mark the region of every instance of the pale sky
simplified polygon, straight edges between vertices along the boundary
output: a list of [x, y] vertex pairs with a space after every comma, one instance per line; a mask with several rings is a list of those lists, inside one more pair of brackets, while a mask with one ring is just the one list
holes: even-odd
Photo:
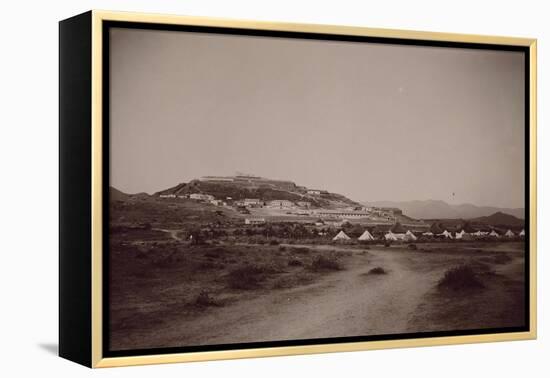
[[206, 175], [231, 175], [238, 171], [266, 177], [292, 180], [298, 184], [344, 194], [356, 201], [441, 199], [448, 202], [507, 207], [524, 207], [524, 56], [519, 52], [372, 44], [128, 29], [111, 29], [111, 90], [110, 94], [111, 185], [127, 193], [146, 192], [151, 193]]

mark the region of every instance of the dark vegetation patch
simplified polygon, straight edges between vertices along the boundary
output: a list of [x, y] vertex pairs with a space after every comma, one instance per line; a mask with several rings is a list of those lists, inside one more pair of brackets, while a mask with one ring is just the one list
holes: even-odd
[[211, 261], [204, 261], [197, 264], [196, 269], [197, 272], [202, 272], [206, 271], [222, 269], [224, 268], [224, 264]]
[[312, 250], [306, 247], [291, 247], [290, 251], [296, 254], [309, 254], [311, 251]]
[[377, 267], [370, 269], [367, 274], [372, 275], [384, 275], [388, 273], [384, 268], [380, 267]]
[[439, 289], [446, 289], [454, 291], [462, 291], [460, 292], [478, 290], [484, 288], [485, 286], [480, 280], [478, 274], [471, 265], [460, 265], [447, 270], [444, 275], [440, 280], [437, 285]]
[[349, 257], [353, 255], [353, 252], [351, 251], [337, 251], [333, 253], [339, 258], [344, 257]]
[[202, 290], [198, 295], [193, 303], [194, 306], [199, 308], [212, 307], [218, 307], [223, 306], [221, 302], [213, 298], [211, 294], [207, 291], [206, 290]]
[[207, 251], [204, 255], [204, 256], [209, 258], [218, 259], [222, 257], [224, 255], [225, 251], [223, 248], [214, 248], [214, 249]]
[[287, 289], [292, 288], [296, 286], [302, 285], [306, 285], [312, 283], [315, 279], [315, 274], [304, 271], [302, 271], [296, 274], [281, 276], [274, 280], [272, 287], [274, 289]]
[[245, 265], [229, 272], [227, 276], [227, 283], [230, 288], [240, 290], [250, 290], [259, 288], [263, 282], [267, 280], [269, 276], [278, 272], [275, 268], [263, 265]]
[[314, 258], [311, 263], [309, 269], [314, 272], [331, 271], [335, 271], [342, 270], [343, 268], [338, 258], [335, 254], [331, 254], [327, 255], [319, 255]]
[[296, 258], [290, 258], [288, 261], [288, 266], [303, 266], [304, 264], [305, 263], [301, 260]]

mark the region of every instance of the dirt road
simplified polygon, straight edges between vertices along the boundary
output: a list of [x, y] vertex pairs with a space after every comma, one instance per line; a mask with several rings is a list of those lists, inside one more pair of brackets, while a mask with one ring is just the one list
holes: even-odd
[[[241, 301], [229, 306], [215, 309], [193, 320], [170, 325], [168, 329], [149, 340], [154, 344], [165, 345], [196, 345], [252, 342], [257, 341], [335, 337], [398, 333], [406, 332], [409, 328], [408, 321], [424, 295], [441, 276], [442, 269], [433, 269], [428, 272], [410, 269], [408, 261], [415, 252], [383, 250], [370, 250], [367, 255], [356, 251], [347, 262], [347, 270], [327, 275], [313, 284], [286, 290], [270, 292], [251, 300]], [[388, 274], [380, 275], [368, 274], [368, 270], [378, 266], [384, 268]]]

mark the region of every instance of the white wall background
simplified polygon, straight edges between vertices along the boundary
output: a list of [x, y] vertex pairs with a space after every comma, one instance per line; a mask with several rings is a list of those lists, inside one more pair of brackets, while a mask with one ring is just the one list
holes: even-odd
[[[545, 376], [549, 372], [550, 338], [547, 301], [549, 284], [547, 251], [549, 246], [545, 231], [549, 229], [548, 172], [545, 168], [550, 159], [549, 134], [547, 129], [549, 97], [550, 31], [545, 1], [466, 0], [454, 1], [403, 0], [371, 1], [240, 0], [76, 1], [20, 1], [2, 2], [0, 76], [1, 109], [0, 126], [0, 220], [1, 244], [0, 281], [0, 375], [8, 377], [49, 375], [73, 377], [95, 374], [102, 377], [123, 376], [186, 376], [263, 377], [352, 375], [357, 376], [390, 376], [455, 377], [496, 376], [500, 377]], [[122, 10], [311, 23], [321, 23], [465, 33], [535, 37], [539, 39], [539, 123], [539, 200], [539, 340], [535, 341], [377, 351], [141, 367], [91, 371], [55, 356], [57, 338], [58, 154], [58, 87], [58, 21], [90, 9]]]

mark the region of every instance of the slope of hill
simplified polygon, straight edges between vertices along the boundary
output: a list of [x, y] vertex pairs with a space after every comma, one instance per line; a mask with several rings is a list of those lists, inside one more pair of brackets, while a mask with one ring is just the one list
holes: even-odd
[[518, 218], [512, 215], [506, 214], [501, 212], [497, 212], [489, 216], [485, 216], [472, 219], [473, 222], [485, 223], [497, 226], [501, 225], [504, 226], [520, 226], [524, 224], [524, 220]]
[[448, 218], [455, 219], [459, 218], [466, 219], [488, 216], [495, 213], [499, 212], [511, 215], [518, 218], [524, 219], [524, 208], [509, 208], [487, 207], [476, 206], [471, 204], [452, 205], [440, 200], [428, 200], [422, 201], [418, 200], [416, 201], [405, 201], [401, 202], [389, 201], [363, 202], [366, 206], [387, 207], [394, 207], [402, 209], [404, 213], [414, 218], [421, 219], [441, 219]]
[[109, 187], [109, 199], [112, 201], [124, 201], [128, 199], [129, 197], [129, 195], [113, 187]]
[[291, 182], [285, 181], [280, 181], [281, 185], [278, 185], [276, 181], [272, 181], [269, 185], [258, 184], [257, 182], [239, 181], [213, 181], [193, 180], [188, 183], [181, 183], [173, 187], [158, 192], [153, 195], [164, 195], [168, 194], [181, 195], [196, 193], [200, 193], [213, 195], [216, 199], [225, 199], [230, 196], [232, 200], [242, 200], [246, 198], [258, 198], [264, 201], [278, 200], [301, 201], [307, 201], [311, 203], [315, 206], [326, 208], [339, 208], [353, 206], [361, 206], [360, 204], [342, 195], [335, 193], [324, 193], [320, 195], [313, 195], [307, 194], [306, 188], [298, 186]]

